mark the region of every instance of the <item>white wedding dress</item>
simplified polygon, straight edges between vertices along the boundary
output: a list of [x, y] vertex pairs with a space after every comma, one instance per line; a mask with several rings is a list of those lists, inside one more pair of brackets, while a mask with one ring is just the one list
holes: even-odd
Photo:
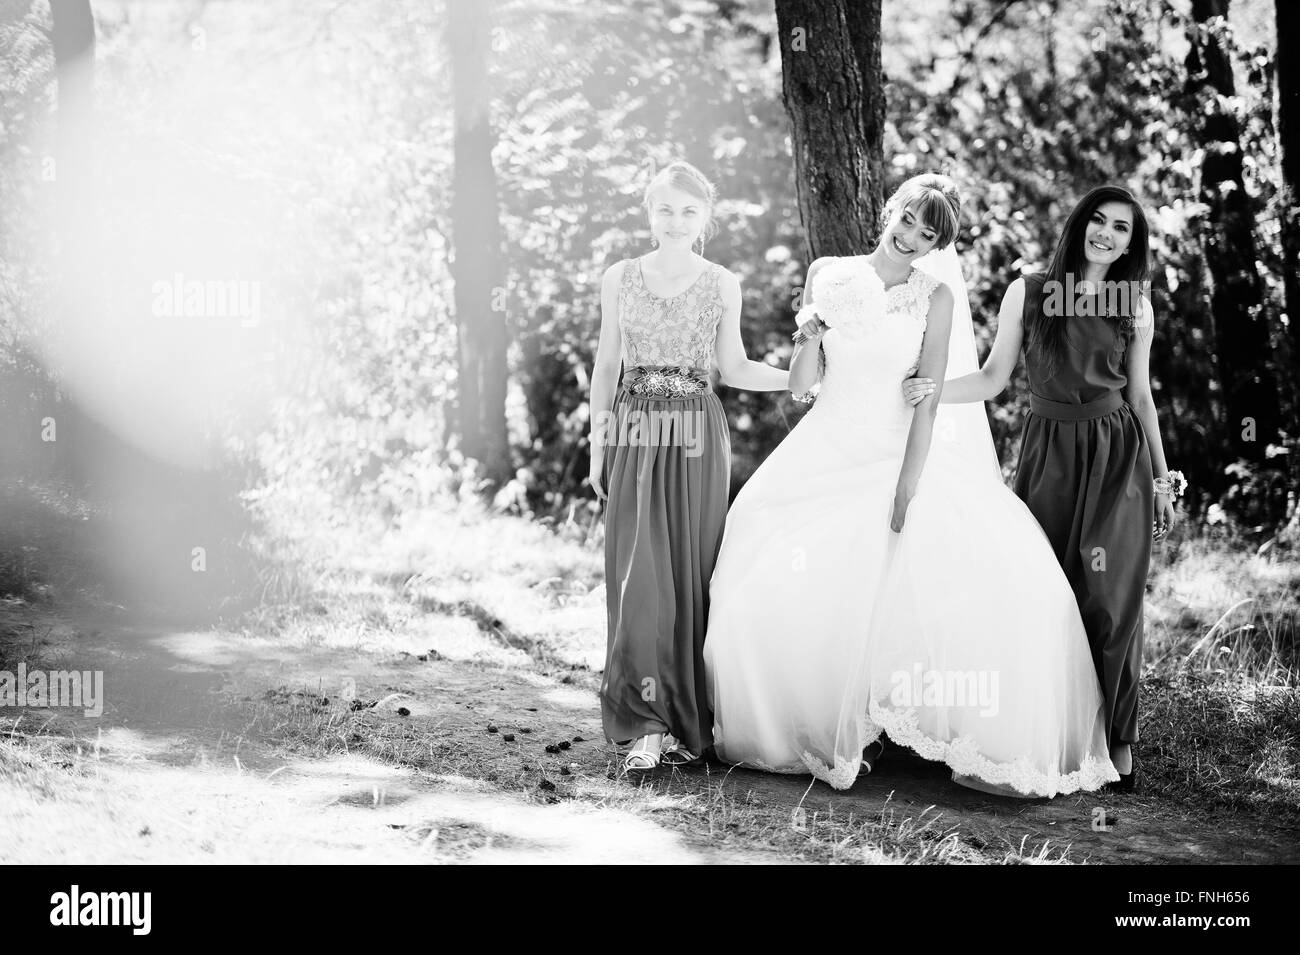
[[[989, 440], [988, 461], [973, 467], [944, 407], [901, 534], [889, 529], [890, 512], [913, 413], [901, 394], [901, 381], [917, 369], [935, 277], [921, 268], [885, 293], [885, 308], [850, 335], [832, 309], [856, 300], [852, 286], [873, 272], [864, 256], [836, 259], [820, 269], [813, 286], [813, 304], [831, 327], [824, 335], [825, 372], [816, 403], [748, 481], [732, 505], [712, 583], [704, 655], [717, 754], [727, 762], [782, 773], [811, 773], [839, 789], [849, 788], [859, 774], [862, 749], [886, 730], [891, 740], [948, 765], [968, 786], [1024, 796], [1048, 796], [1096, 788], [1119, 777], [1107, 754], [1101, 692], [1075, 598], [1043, 531], [1020, 499], [1002, 483]], [[950, 350], [948, 378], [957, 365]]]

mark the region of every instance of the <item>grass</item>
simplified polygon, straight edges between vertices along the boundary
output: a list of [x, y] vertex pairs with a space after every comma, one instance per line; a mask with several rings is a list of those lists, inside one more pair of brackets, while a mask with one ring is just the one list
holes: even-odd
[[1261, 684], [1244, 676], [1185, 670], [1148, 673], [1143, 682], [1143, 740], [1138, 749], [1144, 783], [1150, 792], [1171, 797], [1204, 810], [1220, 808], [1255, 811], [1275, 819], [1300, 823], [1300, 693], [1295, 686]]
[[80, 748], [64, 738], [45, 735], [21, 733], [11, 727], [0, 731], [4, 744], [0, 746], [0, 780], [36, 800], [54, 799], [64, 785], [68, 770], [84, 771], [83, 755]]
[[1149, 585], [1147, 646], [1142, 688], [1142, 741], [1137, 748], [1147, 790], [1199, 807], [1258, 811], [1276, 819], [1300, 821], [1300, 632], [1296, 627], [1300, 604], [1300, 560], [1255, 551], [1240, 540], [1215, 534], [1181, 540], [1158, 562]]
[[0, 479], [0, 597], [15, 597], [35, 602], [67, 599], [79, 589], [93, 586], [87, 571], [92, 562], [84, 551], [90, 539], [83, 531], [90, 521], [101, 516], [69, 484], [58, 482], [29, 483]]
[[1242, 677], [1258, 683], [1295, 686], [1300, 675], [1300, 560], [1267, 552], [1262, 554], [1240, 539], [1215, 534], [1178, 541], [1156, 563], [1148, 588], [1148, 640], [1146, 663], [1162, 672], [1193, 670], [1211, 674]]
[[598, 669], [604, 664], [604, 564], [601, 533], [575, 514], [554, 528], [521, 518], [494, 513], [473, 501], [452, 510], [431, 509], [405, 514], [391, 526], [372, 524], [365, 515], [344, 516], [337, 524], [282, 524], [278, 516], [268, 516], [265, 592], [282, 595], [243, 618], [245, 626], [303, 627], [303, 616], [329, 599], [329, 619], [309, 623], [322, 635], [332, 626], [355, 627], [356, 612], [341, 595], [363, 599], [383, 629], [395, 619], [409, 622], [412, 614], [433, 613], [463, 617], [517, 647], [562, 664]]

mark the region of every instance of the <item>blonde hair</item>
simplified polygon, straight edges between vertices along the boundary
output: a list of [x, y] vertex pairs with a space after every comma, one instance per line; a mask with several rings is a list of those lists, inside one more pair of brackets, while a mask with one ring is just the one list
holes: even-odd
[[959, 230], [962, 201], [956, 182], [947, 176], [933, 173], [926, 173], [909, 178], [889, 197], [884, 209], [884, 221], [888, 222], [897, 210], [914, 207], [919, 219], [936, 232], [936, 249], [942, 249], [954, 241]]
[[667, 165], [654, 176], [646, 188], [643, 199], [644, 208], [649, 216], [652, 203], [652, 195], [657, 189], [666, 186], [680, 190], [704, 202], [710, 212], [700, 237], [701, 246], [717, 233], [717, 225], [711, 213], [717, 197], [715, 186], [694, 166], [680, 159]]

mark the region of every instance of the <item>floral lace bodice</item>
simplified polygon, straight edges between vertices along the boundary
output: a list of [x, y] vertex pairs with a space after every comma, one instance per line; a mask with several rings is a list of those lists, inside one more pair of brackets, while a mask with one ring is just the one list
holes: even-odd
[[723, 311], [719, 288], [720, 266], [711, 263], [688, 289], [670, 298], [661, 298], [646, 288], [638, 259], [627, 259], [624, 264], [618, 299], [618, 320], [622, 334], [624, 366], [663, 366], [688, 367], [708, 372], [714, 364], [714, 348], [718, 324]]
[[862, 255], [837, 259], [819, 269], [812, 287], [812, 303], [831, 327], [821, 338], [826, 357], [824, 375], [814, 411], [845, 414], [847, 420], [884, 427], [904, 427], [911, 424], [911, 408], [902, 397], [901, 382], [917, 370], [925, 333], [931, 297], [940, 281], [921, 269], [914, 269], [906, 281], [886, 289], [884, 311], [868, 317], [862, 330], [850, 335], [835, 327], [837, 315], [869, 296], [854, 287], [864, 282], [872, 267]]

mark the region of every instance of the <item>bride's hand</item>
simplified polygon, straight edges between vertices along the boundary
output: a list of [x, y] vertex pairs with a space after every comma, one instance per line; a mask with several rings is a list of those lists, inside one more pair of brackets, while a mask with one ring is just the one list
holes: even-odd
[[902, 487], [898, 487], [895, 492], [890, 523], [891, 530], [896, 533], [900, 533], [904, 525], [907, 511], [914, 492]]
[[903, 383], [902, 388], [903, 396], [909, 405], [916, 405], [935, 390], [935, 382], [930, 378], [907, 378]]
[[796, 344], [804, 344], [819, 340], [829, 328], [818, 316], [802, 324], [792, 337]]

